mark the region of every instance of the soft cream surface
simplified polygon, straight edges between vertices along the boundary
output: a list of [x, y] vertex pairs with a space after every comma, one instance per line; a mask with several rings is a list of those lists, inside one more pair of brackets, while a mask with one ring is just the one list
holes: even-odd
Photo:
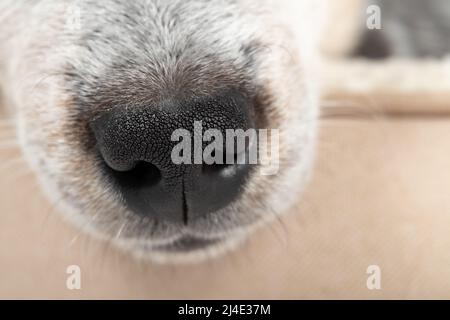
[[[107, 245], [86, 237], [64, 222], [42, 195], [39, 187], [23, 162], [14, 147], [1, 147], [0, 210], [0, 298], [250, 298], [450, 298], [450, 139], [450, 119], [445, 117], [359, 118], [346, 119], [345, 115], [322, 121], [317, 160], [314, 174], [305, 196], [282, 221], [259, 231], [240, 250], [219, 259], [194, 266], [158, 266], [135, 261]], [[81, 266], [82, 290], [72, 292], [66, 288], [66, 267], [73, 264]], [[366, 286], [368, 265], [378, 265], [382, 272], [382, 290], [370, 291]], [[12, 134], [4, 127], [0, 132], [2, 141]]]

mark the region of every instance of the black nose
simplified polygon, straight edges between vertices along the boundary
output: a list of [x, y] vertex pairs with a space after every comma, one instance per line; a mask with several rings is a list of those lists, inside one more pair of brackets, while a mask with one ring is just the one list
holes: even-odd
[[[206, 164], [203, 157], [195, 158], [197, 137], [213, 128], [223, 134], [222, 148], [215, 151], [223, 153], [219, 156], [225, 158], [226, 142], [227, 130], [241, 129], [245, 131], [253, 127], [249, 101], [241, 94], [234, 92], [220, 97], [203, 99], [192, 102], [170, 103], [163, 103], [158, 106], [150, 106], [138, 107], [134, 106], [115, 107], [101, 115], [92, 122], [91, 126], [97, 141], [97, 145], [104, 162], [108, 177], [113, 182], [127, 207], [136, 213], [169, 222], [186, 224], [190, 221], [218, 211], [233, 202], [241, 192], [251, 167], [249, 164], [225, 163]], [[178, 155], [191, 161], [174, 161], [173, 155], [178, 153], [181, 141], [185, 147], [190, 144], [192, 153], [186, 158], [186, 147]], [[201, 142], [200, 152], [215, 139]], [[184, 133], [183, 138], [179, 135], [173, 138], [174, 132]], [[237, 156], [228, 154], [229, 159]], [[216, 141], [216, 146], [220, 145], [220, 141]], [[201, 125], [202, 133], [198, 132]], [[238, 152], [235, 148], [232, 153]]]

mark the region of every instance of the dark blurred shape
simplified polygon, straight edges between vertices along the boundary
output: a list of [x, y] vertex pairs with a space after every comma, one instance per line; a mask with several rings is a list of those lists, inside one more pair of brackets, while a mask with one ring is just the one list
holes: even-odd
[[[363, 18], [363, 30], [361, 34], [360, 42], [355, 51], [354, 55], [374, 59], [380, 59], [392, 56], [411, 57], [420, 57], [441, 58], [450, 54], [450, 0], [369, 0], [366, 8], [370, 5], [378, 5], [381, 10], [381, 18], [382, 28], [379, 30], [369, 30], [366, 26], [366, 22]], [[364, 11], [363, 17], [369, 17]]]

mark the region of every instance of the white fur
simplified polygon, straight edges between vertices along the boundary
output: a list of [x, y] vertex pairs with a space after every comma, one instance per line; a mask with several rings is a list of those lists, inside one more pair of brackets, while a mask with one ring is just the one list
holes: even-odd
[[[172, 0], [108, 1], [74, 0], [3, 0], [0, 4], [0, 59], [2, 63], [3, 87], [8, 103], [15, 111], [22, 148], [50, 197], [66, 217], [85, 230], [140, 255], [160, 261], [198, 260], [230, 249], [252, 230], [282, 213], [297, 199], [306, 182], [312, 161], [318, 103], [317, 96], [316, 60], [326, 0], [257, 0]], [[120, 61], [123, 50], [140, 64], [148, 82], [148, 90], [157, 93], [168, 89], [162, 83], [175, 87], [181, 83], [183, 77], [191, 80], [186, 84], [193, 91], [210, 93], [224, 82], [232, 82], [243, 77], [250, 79], [250, 87], [265, 91], [254, 94], [269, 94], [272, 100], [266, 108], [270, 128], [281, 129], [281, 170], [279, 175], [270, 179], [261, 174], [254, 174], [241, 199], [218, 213], [218, 221], [200, 221], [186, 230], [163, 224], [152, 235], [147, 232], [155, 223], [150, 219], [138, 219], [119, 203], [117, 193], [101, 180], [95, 157], [80, 148], [83, 131], [73, 119], [81, 116], [78, 103], [83, 102], [86, 114], [94, 110], [93, 93], [99, 78], [105, 86], [102, 101], [120, 99], [117, 88], [126, 93], [136, 89], [133, 83], [140, 74], [135, 67], [126, 65], [120, 70], [113, 70], [114, 62]], [[214, 249], [186, 255], [176, 255], [152, 252], [152, 245], [173, 242], [182, 233], [207, 237], [220, 235], [229, 239]], [[127, 11], [138, 12], [132, 30], [127, 29], [129, 21], [120, 14]], [[66, 28], [77, 12], [81, 12], [81, 30]], [[243, 54], [242, 46], [255, 47], [252, 67], [246, 67], [249, 57]], [[201, 73], [181, 73], [190, 64], [207, 65]], [[169, 50], [181, 50], [184, 59], [174, 60]], [[93, 31], [106, 25], [98, 37], [93, 37]], [[190, 35], [195, 43], [193, 47], [184, 43]], [[123, 87], [114, 86], [124, 80], [131, 85]], [[92, 40], [80, 45], [85, 36]], [[210, 61], [205, 51], [216, 57]], [[223, 79], [215, 83], [212, 76]], [[139, 4], [141, 10], [131, 10]], [[170, 83], [165, 76], [172, 75]]]

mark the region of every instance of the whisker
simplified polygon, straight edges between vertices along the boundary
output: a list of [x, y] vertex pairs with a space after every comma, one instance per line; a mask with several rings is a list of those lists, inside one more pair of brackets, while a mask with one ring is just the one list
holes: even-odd
[[116, 240], [119, 240], [123, 231], [127, 224], [127, 220], [125, 220], [119, 229], [115, 237]]
[[319, 119], [322, 120], [347, 118], [352, 119], [365, 118], [375, 120], [379, 120], [385, 118], [385, 113], [382, 107], [368, 95], [361, 101], [343, 98], [334, 98], [324, 97], [321, 102], [320, 115]]
[[[31, 88], [30, 87], [29, 94], [32, 96], [34, 96], [35, 91], [38, 90], [40, 85], [45, 83], [45, 81], [53, 77], [61, 77], [62, 75], [62, 74], [54, 72], [55, 73], [49, 73], [45, 74], [34, 83]], [[24, 83], [30, 77], [31, 77], [35, 74], [27, 74], [23, 79]]]
[[275, 219], [278, 223], [277, 224], [281, 227], [282, 231], [280, 235], [279, 229], [275, 227], [275, 224], [270, 224], [269, 228], [277, 239], [279, 240], [281, 244], [286, 248], [289, 242], [289, 236], [288, 229], [281, 217], [277, 214], [273, 208], [268, 207], [266, 208], [269, 212]]
[[[81, 235], [82, 235], [85, 233], [84, 231], [87, 226], [95, 222], [101, 213], [99, 210], [96, 210], [96, 213], [93, 215], [89, 217], [83, 222], [83, 226], [80, 227], [78, 232], [77, 233], [71, 240], [68, 245], [68, 249], [69, 249], [77, 242]], [[61, 201], [63, 200], [61, 199], [60, 199]], [[121, 230], [120, 234], [122, 232]]]
[[52, 203], [50, 203], [50, 205], [48, 209], [48, 211], [42, 223], [42, 227], [41, 225], [42, 230], [43, 232], [45, 227], [46, 228], [49, 223], [51, 217], [53, 217], [56, 211], [59, 204], [62, 200], [61, 196], [59, 199]]
[[85, 227], [92, 223], [93, 219], [95, 216], [94, 214], [94, 217], [92, 217], [83, 222], [83, 226], [79, 228], [78, 229], [75, 235], [69, 242], [67, 246], [67, 249], [69, 249], [73, 247], [78, 241], [80, 237], [84, 234], [84, 231]]
[[77, 232], [75, 236], [70, 240], [67, 246], [69, 247], [67, 248], [72, 248], [74, 245], [78, 240], [82, 234], [84, 232], [80, 231], [78, 232]]

